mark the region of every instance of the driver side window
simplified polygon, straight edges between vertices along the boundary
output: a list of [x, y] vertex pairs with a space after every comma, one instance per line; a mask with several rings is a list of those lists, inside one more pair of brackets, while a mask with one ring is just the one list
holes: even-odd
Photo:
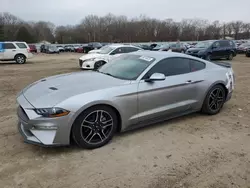
[[213, 45], [213, 47], [217, 48], [221, 47], [220, 46], [219, 42], [215, 42]]
[[125, 53], [125, 48], [121, 47], [116, 49], [112, 52], [111, 53], [110, 55], [114, 55], [118, 54]]
[[166, 76], [172, 76], [176, 75], [185, 74], [190, 72], [190, 66], [189, 59], [181, 58], [169, 58], [162, 60], [159, 62], [147, 72], [143, 78], [144, 79], [148, 79], [152, 74], [157, 73], [161, 73], [165, 75]]

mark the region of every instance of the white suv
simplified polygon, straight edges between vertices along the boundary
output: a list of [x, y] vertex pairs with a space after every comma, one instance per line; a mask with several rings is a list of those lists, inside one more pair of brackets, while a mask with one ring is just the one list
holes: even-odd
[[25, 60], [33, 57], [33, 55], [30, 51], [30, 49], [26, 42], [20, 42], [14, 41], [16, 42], [10, 41], [12, 42], [0, 42], [0, 61], [17, 61], [15, 62], [19, 64], [23, 64], [27, 61]]

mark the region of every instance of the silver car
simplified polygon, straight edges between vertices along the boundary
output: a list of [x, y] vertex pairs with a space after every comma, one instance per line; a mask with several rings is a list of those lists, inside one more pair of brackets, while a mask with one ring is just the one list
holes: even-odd
[[150, 124], [191, 113], [201, 111], [204, 113], [212, 115], [218, 113], [228, 99], [229, 100], [234, 89], [234, 75], [230, 63], [215, 63], [187, 55], [178, 53], [170, 52], [139, 51], [119, 56], [96, 71], [71, 73], [49, 77], [38, 81], [28, 86], [19, 93], [17, 100], [19, 105], [18, 110], [19, 123], [18, 127], [26, 142], [46, 146], [69, 145], [71, 138], [81, 147], [91, 149], [103, 146], [109, 142], [116, 132], [125, 131]]

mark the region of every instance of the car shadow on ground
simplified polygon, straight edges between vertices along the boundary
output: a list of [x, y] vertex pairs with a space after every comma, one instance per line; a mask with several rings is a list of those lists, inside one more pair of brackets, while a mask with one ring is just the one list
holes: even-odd
[[[141, 132], [142, 133], [147, 131], [151, 131], [157, 129], [160, 131], [160, 127], [173, 125], [174, 124], [178, 124], [183, 123], [184, 125], [186, 120], [195, 118], [200, 117], [206, 118], [210, 117], [210, 116], [202, 114], [202, 113], [198, 112], [194, 113], [179, 117], [171, 119], [154, 124], [150, 124], [150, 125], [137, 128], [123, 132], [116, 134], [113, 140], [108, 144], [112, 144], [113, 141], [114, 143], [116, 139], [126, 139], [127, 136], [130, 135], [136, 134]], [[30, 151], [39, 154], [37, 155], [55, 156], [63, 154], [79, 152], [86, 151], [91, 151], [93, 150], [84, 149], [80, 147], [78, 147], [76, 143], [71, 139], [71, 145], [67, 146], [53, 147], [46, 147], [33, 145], [29, 145]], [[192, 128], [195, 130], [195, 127]], [[92, 149], [95, 150], [97, 149]]]
[[29, 144], [28, 148], [30, 151], [30, 152], [34, 153], [38, 156], [42, 155], [51, 156], [58, 156], [62, 154], [72, 153], [76, 152], [83, 151], [83, 149], [79, 147], [74, 143], [72, 141], [71, 145], [67, 146], [50, 147], [42, 146], [35, 145]]
[[153, 124], [152, 124], [145, 126], [133, 129], [123, 132], [117, 134], [117, 136], [121, 137], [125, 137], [129, 134], [135, 134], [141, 132], [150, 131], [154, 129], [159, 129], [160, 127], [172, 125], [174, 123], [179, 124], [177, 123], [185, 122], [185, 120], [193, 118], [205, 116], [204, 117], [206, 116], [198, 112], [196, 113], [194, 113], [179, 117], [163, 121]]
[[20, 66], [28, 64], [34, 64], [34, 62], [30, 61], [29, 61], [24, 64], [18, 64], [15, 62], [0, 62], [0, 66], [4, 66], [13, 65], [20, 65]]

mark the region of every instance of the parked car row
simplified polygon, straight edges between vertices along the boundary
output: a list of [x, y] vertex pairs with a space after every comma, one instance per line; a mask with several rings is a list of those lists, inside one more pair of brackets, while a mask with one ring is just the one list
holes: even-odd
[[236, 56], [237, 52], [236, 46], [234, 42], [230, 40], [211, 40], [207, 41], [203, 41], [198, 43], [197, 44], [195, 47], [191, 48], [186, 51], [186, 54], [198, 57], [204, 59], [211, 60], [215, 59], [226, 58], [227, 60], [231, 60]]
[[[40, 47], [40, 52], [43, 53], [52, 53], [69, 52], [87, 53], [92, 50], [99, 49], [104, 45], [98, 42], [91, 42], [93, 43], [85, 44], [80, 45], [80, 44], [69, 45], [61, 46], [63, 45], [42, 44]], [[32, 46], [34, 46], [33, 44]]]
[[198, 57], [202, 59], [211, 60], [224, 58], [228, 60], [232, 60], [237, 54], [237, 50], [236, 46], [234, 42], [230, 40], [210, 40], [206, 41], [199, 42], [193, 47], [187, 47], [185, 43], [178, 42], [160, 45], [158, 44], [151, 44], [150, 46], [142, 45], [117, 44], [107, 45], [97, 50], [90, 51], [87, 55], [80, 57], [79, 61], [79, 65], [81, 69], [94, 70], [98, 70], [102, 66], [107, 63], [115, 57], [119, 56], [121, 54], [128, 53], [140, 50], [159, 51], [163, 51], [161, 52], [167, 51], [183, 53], [193, 56]]

